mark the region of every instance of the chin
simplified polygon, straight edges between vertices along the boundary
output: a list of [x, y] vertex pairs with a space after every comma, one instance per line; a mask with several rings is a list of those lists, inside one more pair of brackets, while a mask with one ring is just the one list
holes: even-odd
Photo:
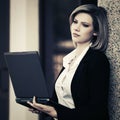
[[80, 40], [74, 37], [71, 39], [75, 42], [79, 42]]

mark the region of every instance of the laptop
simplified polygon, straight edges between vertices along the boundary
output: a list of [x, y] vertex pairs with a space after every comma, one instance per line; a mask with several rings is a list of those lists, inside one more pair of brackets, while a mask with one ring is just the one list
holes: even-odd
[[47, 104], [51, 102], [52, 102], [50, 98], [51, 98], [48, 91], [47, 83], [45, 79], [43, 71], [41, 65], [40, 60], [40, 56], [38, 52], [36, 51], [29, 51], [25, 52], [8, 52], [4, 53], [4, 55], [6, 63], [11, 80], [13, 87], [16, 98], [16, 102], [27, 107], [32, 107], [26, 102], [28, 101], [32, 102], [33, 96], [36, 96], [36, 100], [38, 103]]

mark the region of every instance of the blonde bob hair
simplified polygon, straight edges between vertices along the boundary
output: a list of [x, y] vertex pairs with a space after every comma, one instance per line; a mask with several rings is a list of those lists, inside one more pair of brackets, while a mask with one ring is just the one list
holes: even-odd
[[96, 49], [104, 52], [106, 50], [108, 43], [108, 25], [107, 14], [106, 10], [102, 7], [97, 7], [96, 5], [92, 4], [84, 4], [86, 5], [81, 5], [79, 6], [75, 9], [74, 9], [69, 18], [70, 26], [73, 23], [74, 19], [75, 16], [80, 13], [85, 13], [89, 14], [92, 18], [93, 20], [93, 24], [94, 30], [97, 34], [97, 36], [93, 36], [92, 43], [91, 47], [94, 49]]

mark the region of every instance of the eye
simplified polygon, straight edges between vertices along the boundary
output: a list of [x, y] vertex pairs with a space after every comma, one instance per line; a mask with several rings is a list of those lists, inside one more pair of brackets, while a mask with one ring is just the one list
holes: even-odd
[[82, 27], [89, 27], [90, 25], [90, 24], [86, 22], [82, 22], [80, 23], [84, 26]]
[[81, 24], [85, 27], [89, 27], [89, 25], [85, 23], [83, 23]]

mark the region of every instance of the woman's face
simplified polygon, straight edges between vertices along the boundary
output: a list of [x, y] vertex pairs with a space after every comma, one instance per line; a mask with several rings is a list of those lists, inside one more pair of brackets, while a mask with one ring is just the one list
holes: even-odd
[[74, 18], [73, 23], [71, 25], [71, 34], [73, 42], [77, 45], [86, 43], [90, 43], [91, 40], [94, 34], [95, 36], [96, 34], [94, 31], [93, 24], [93, 20], [91, 16], [89, 14], [85, 13], [78, 13]]

